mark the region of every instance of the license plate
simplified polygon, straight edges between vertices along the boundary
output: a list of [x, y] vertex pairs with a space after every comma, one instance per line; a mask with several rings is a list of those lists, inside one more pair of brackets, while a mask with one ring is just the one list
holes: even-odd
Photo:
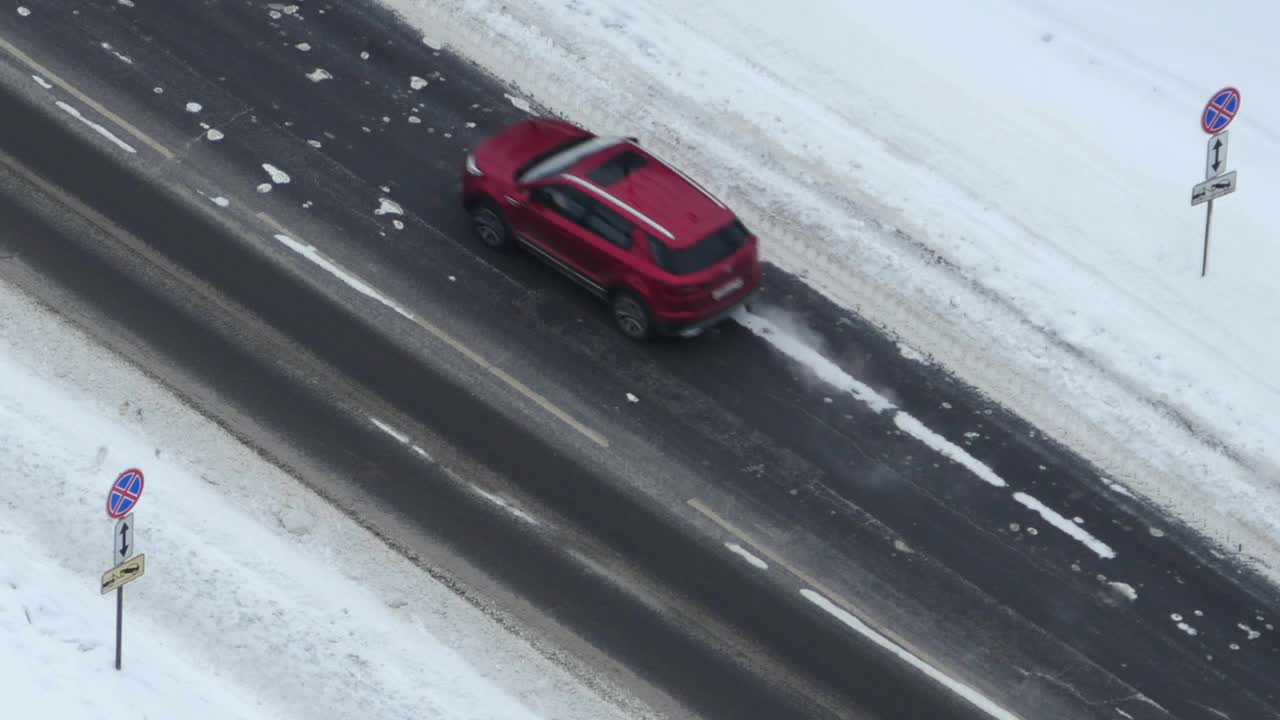
[[739, 289], [744, 285], [743, 281], [740, 277], [734, 279], [722, 286], [712, 291], [711, 295], [716, 300], [720, 300]]

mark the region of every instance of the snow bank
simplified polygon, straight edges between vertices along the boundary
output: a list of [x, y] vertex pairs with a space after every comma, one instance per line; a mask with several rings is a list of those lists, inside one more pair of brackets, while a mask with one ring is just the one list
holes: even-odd
[[[435, 718], [500, 720], [543, 717], [586, 719], [636, 717], [635, 707], [624, 713], [462, 598], [436, 582], [356, 524], [146, 377], [0, 282], [0, 503], [0, 669], [12, 717], [65, 718]], [[114, 671], [114, 597], [99, 595], [99, 576], [111, 566], [114, 524], [105, 514], [106, 491], [119, 470], [137, 465], [146, 473], [145, 491], [135, 513], [135, 546], [147, 556], [147, 575], [125, 587], [124, 670]]]
[[[888, 3], [643, 0], [531, 0], [517, 4], [486, 0], [384, 0], [434, 37], [516, 85], [523, 94], [599, 132], [633, 132], [731, 202], [762, 235], [765, 257], [878, 323], [1101, 466], [1111, 475], [1233, 549], [1240, 542], [1280, 579], [1280, 412], [1278, 328], [1280, 311], [1273, 274], [1280, 265], [1280, 242], [1268, 199], [1280, 182], [1280, 99], [1264, 94], [1280, 71], [1280, 53], [1272, 36], [1280, 11], [1274, 3], [1228, 0], [1213, 7], [1146, 1], [1124, 5], [1090, 0], [1065, 5], [1027, 0], [905, 1]], [[1242, 112], [1232, 127], [1230, 166], [1240, 172], [1240, 191], [1218, 203], [1209, 278], [1198, 277], [1204, 209], [1189, 207], [1190, 186], [1203, 178], [1204, 140], [1197, 118], [1210, 93], [1227, 83], [1242, 88]]]

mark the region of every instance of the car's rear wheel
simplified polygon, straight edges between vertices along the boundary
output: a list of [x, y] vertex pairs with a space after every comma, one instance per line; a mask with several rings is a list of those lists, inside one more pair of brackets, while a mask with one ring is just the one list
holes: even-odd
[[645, 340], [653, 336], [654, 330], [654, 325], [651, 313], [642, 301], [632, 293], [625, 291], [620, 291], [613, 294], [611, 302], [612, 312], [615, 324], [622, 333], [633, 340]]
[[512, 241], [512, 232], [497, 206], [491, 202], [485, 200], [481, 200], [474, 203], [471, 207], [470, 212], [473, 230], [478, 238], [487, 246], [495, 250], [503, 250], [509, 247]]

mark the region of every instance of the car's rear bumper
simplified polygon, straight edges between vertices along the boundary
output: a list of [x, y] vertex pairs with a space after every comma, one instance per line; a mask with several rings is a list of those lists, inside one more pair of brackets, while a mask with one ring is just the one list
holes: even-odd
[[716, 311], [709, 315], [690, 320], [686, 319], [680, 320], [657, 317], [658, 329], [664, 334], [687, 338], [696, 337], [710, 328], [726, 320], [751, 300], [758, 290], [758, 286], [744, 293], [741, 297], [727, 306]]

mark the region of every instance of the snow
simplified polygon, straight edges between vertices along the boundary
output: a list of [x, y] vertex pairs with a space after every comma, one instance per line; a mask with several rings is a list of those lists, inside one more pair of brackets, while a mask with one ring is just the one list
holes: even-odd
[[403, 208], [397, 203], [388, 198], [379, 198], [379, 207], [374, 210], [374, 214], [379, 216], [389, 214], [400, 215], [404, 214]]
[[264, 163], [260, 166], [266, 171], [274, 184], [286, 184], [291, 181], [290, 176], [279, 168], [269, 163]]
[[136, 150], [131, 146], [120, 139], [104, 126], [91, 120], [83, 115], [76, 107], [62, 101], [56, 101], [56, 105], [65, 112], [86, 125], [103, 137], [107, 139], [117, 146], [132, 154], [136, 154]]
[[[591, 690], [600, 680], [574, 677], [476, 606], [439, 583], [366, 530], [144, 374], [7, 285], [0, 284], [0, 467], [0, 544], [0, 647], [9, 714], [46, 718], [199, 718], [446, 717], [457, 720], [559, 718], [587, 720], [633, 717]], [[147, 556], [148, 573], [124, 589], [123, 670], [114, 670], [114, 597], [99, 594], [99, 576], [110, 566], [113, 524], [103, 512], [107, 489], [118, 470], [135, 465], [145, 468], [148, 485], [135, 511], [137, 549]]]
[[300, 51], [307, 52], [311, 50], [311, 45], [306, 42], [299, 42], [294, 47]]
[[25, 17], [30, 16], [31, 12], [27, 7], [23, 6], [18, 6], [16, 10], [19, 15]]
[[1017, 716], [1010, 712], [971, 687], [953, 678], [870, 627], [838, 605], [823, 595], [810, 589], [806, 588], [800, 591], [802, 596], [849, 627], [923, 673], [995, 720], [1020, 720]]
[[410, 87], [414, 90], [420, 90], [428, 85], [428, 81], [422, 77], [416, 76], [411, 76], [410, 81]]
[[1117, 581], [1112, 581], [1108, 583], [1109, 587], [1110, 587], [1130, 601], [1136, 601], [1138, 595], [1135, 589], [1130, 584]]
[[[903, 343], [950, 370], [1100, 466], [1114, 482], [1170, 511], [1228, 548], [1241, 544], [1263, 571], [1280, 580], [1280, 428], [1278, 367], [1280, 312], [1273, 278], [1280, 250], [1271, 196], [1280, 183], [1280, 99], [1265, 94], [1280, 67], [1271, 30], [1280, 20], [1280, 6], [1256, 0], [1225, 0], [1213, 7], [1230, 29], [1231, 43], [1204, 31], [1204, 8], [1192, 4], [968, 0], [952, 3], [915, 0], [855, 6], [839, 0], [780, 3], [758, 0], [633, 0], [492, 2], [488, 0], [383, 0], [423, 31], [521, 89], [508, 99], [530, 112], [533, 101], [604, 134], [635, 134], [730, 203], [759, 234], [764, 257], [898, 336]], [[1228, 83], [1243, 90], [1242, 110], [1232, 126], [1230, 168], [1240, 171], [1240, 191], [1217, 202], [1209, 276], [1199, 277], [1204, 210], [1189, 205], [1190, 187], [1204, 177], [1199, 113], [1211, 94]]]
[[223, 132], [215, 128], [212, 128], [207, 131], [206, 135], [207, 139], [214, 142], [222, 140], [225, 136]]
[[204, 108], [201, 104], [197, 102], [188, 102], [185, 106], [186, 111], [190, 113], [199, 113]]
[[333, 77], [328, 71], [322, 68], [316, 68], [311, 72], [306, 74], [306, 77], [313, 82], [317, 83], [328, 79], [332, 79]]
[[740, 545], [736, 543], [726, 542], [725, 547], [754, 567], [761, 570], [768, 570], [768, 564]]
[[221, 207], [227, 207], [230, 205], [230, 201], [226, 198], [221, 196], [217, 196], [210, 198], [210, 201]]

